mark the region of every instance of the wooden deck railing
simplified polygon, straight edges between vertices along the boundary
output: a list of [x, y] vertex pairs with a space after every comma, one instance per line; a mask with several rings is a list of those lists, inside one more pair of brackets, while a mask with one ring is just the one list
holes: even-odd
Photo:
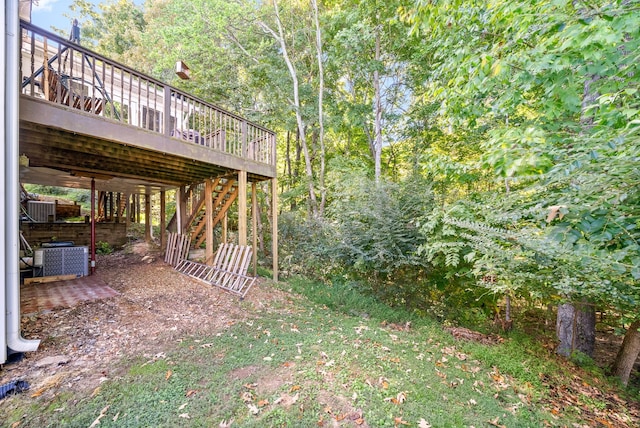
[[159, 81], [26, 22], [21, 21], [22, 44], [20, 68], [22, 79], [22, 93], [97, 114], [106, 118], [142, 128], [171, 137], [258, 162], [274, 166], [276, 161], [275, 140], [274, 132]]

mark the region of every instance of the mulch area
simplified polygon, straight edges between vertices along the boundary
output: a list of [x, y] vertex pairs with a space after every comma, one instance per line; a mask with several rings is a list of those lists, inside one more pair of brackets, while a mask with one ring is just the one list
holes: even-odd
[[51, 397], [66, 390], [72, 390], [90, 393], [105, 380], [115, 377], [124, 369], [120, 361], [132, 358], [148, 358], [165, 351], [186, 338], [214, 334], [252, 317], [255, 313], [266, 310], [279, 310], [290, 297], [286, 294], [269, 286], [269, 281], [263, 278], [258, 279], [242, 302], [239, 297], [197, 281], [177, 272], [163, 261], [163, 254], [143, 243], [137, 243], [122, 251], [108, 255], [98, 256], [96, 275], [58, 283], [34, 284], [23, 287], [22, 336], [26, 339], [37, 339], [41, 341], [37, 351], [25, 353], [21, 361], [0, 366], [0, 385], [18, 379], [27, 380], [31, 386], [30, 393]]

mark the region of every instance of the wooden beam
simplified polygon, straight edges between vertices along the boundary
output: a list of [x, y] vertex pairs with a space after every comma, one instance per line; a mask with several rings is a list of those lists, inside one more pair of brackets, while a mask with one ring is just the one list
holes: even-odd
[[145, 193], [145, 242], [150, 243], [152, 239], [151, 230], [151, 196], [150, 189], [147, 189]]
[[238, 172], [238, 245], [247, 245], [247, 171], [242, 170]]
[[258, 207], [257, 194], [257, 186], [255, 182], [251, 183], [252, 207], [252, 242], [253, 250], [252, 255], [253, 275], [257, 277], [257, 239], [258, 235], [257, 226]]
[[228, 237], [228, 216], [226, 210], [223, 214], [222, 221], [222, 234], [221, 239], [222, 243], [227, 243]]
[[214, 249], [213, 234], [213, 182], [210, 178], [205, 181], [205, 221], [206, 225], [205, 238], [205, 261], [213, 260]]
[[[29, 96], [21, 95], [20, 100], [20, 128], [27, 130], [31, 126], [38, 126], [43, 129], [58, 130], [66, 129], [65, 135], [96, 142], [111, 142], [121, 146], [140, 149], [149, 153], [158, 153], [163, 154], [170, 158], [180, 158], [187, 159], [189, 164], [201, 164], [216, 165], [226, 171], [235, 170], [242, 170], [266, 177], [274, 177], [277, 173], [275, 164], [271, 165], [257, 162], [249, 159], [211, 149], [201, 145], [136, 128], [113, 121], [109, 121], [97, 115], [68, 107], [55, 104]], [[43, 140], [48, 139], [46, 132]], [[217, 175], [211, 173], [209, 177]], [[21, 143], [23, 137], [21, 132]]]
[[130, 228], [131, 218], [131, 195], [128, 193], [124, 193], [123, 197], [126, 202], [125, 203], [125, 209], [123, 214], [125, 219], [125, 227], [127, 232], [128, 232]]
[[[235, 180], [228, 180], [227, 182], [219, 192], [215, 201], [213, 201], [213, 208], [212, 212], [218, 212], [213, 221], [213, 227], [215, 227], [221, 218], [221, 210], [226, 212], [234, 201], [238, 194], [238, 189], [234, 186]], [[200, 222], [196, 227], [192, 229], [191, 234], [192, 240], [195, 240], [197, 236], [201, 234], [202, 231], [206, 223]], [[205, 237], [201, 236], [195, 243], [196, 247], [202, 244]], [[190, 222], [187, 226], [191, 226]]]
[[160, 244], [162, 252], [166, 249], [167, 238], [166, 231], [166, 194], [165, 190], [161, 190], [160, 193]]
[[272, 216], [272, 248], [273, 270], [273, 280], [277, 282], [278, 280], [278, 211], [277, 184], [277, 178], [271, 178]]
[[46, 283], [60, 281], [72, 280], [77, 278], [77, 274], [68, 274], [66, 275], [61, 275], [41, 277], [27, 278], [24, 279], [24, 283], [25, 285], [42, 283]]

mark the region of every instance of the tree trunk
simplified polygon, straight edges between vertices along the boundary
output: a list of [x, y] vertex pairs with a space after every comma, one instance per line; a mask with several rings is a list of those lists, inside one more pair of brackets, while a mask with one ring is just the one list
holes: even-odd
[[289, 71], [293, 86], [293, 92], [294, 98], [293, 103], [299, 135], [299, 138], [305, 160], [305, 170], [307, 183], [309, 190], [309, 206], [310, 216], [314, 218], [318, 218], [318, 205], [314, 187], [314, 178], [310, 153], [306, 140], [306, 125], [302, 113], [302, 109], [299, 92], [299, 84], [297, 72], [289, 53], [284, 34], [284, 29], [281, 21], [277, 0], [273, 4], [276, 21], [278, 28], [277, 33], [264, 22], [259, 22], [259, 25], [275, 39], [280, 45], [282, 55]]
[[624, 339], [612, 368], [612, 374], [619, 378], [624, 385], [628, 384], [631, 372], [637, 359], [640, 354], [640, 318], [631, 324], [625, 335]]
[[[374, 134], [373, 146], [375, 178], [376, 185], [380, 185], [381, 171], [381, 160], [382, 138], [382, 112], [381, 99], [380, 80], [378, 68], [376, 67], [373, 78], [374, 90]], [[375, 51], [375, 60], [376, 62], [380, 61], [380, 27], [378, 26], [376, 30]]]
[[316, 47], [318, 67], [318, 77], [319, 81], [318, 96], [318, 115], [319, 131], [320, 153], [320, 161], [319, 182], [321, 197], [318, 213], [319, 217], [323, 217], [326, 203], [325, 170], [326, 167], [325, 162], [326, 158], [324, 138], [324, 119], [323, 106], [324, 84], [324, 73], [321, 29], [319, 21], [319, 14], [317, 2], [316, 0], [311, 1], [314, 13], [314, 21], [316, 32]]
[[560, 342], [557, 348], [556, 352], [560, 355], [567, 357], [571, 355], [574, 351], [579, 351], [591, 357], [593, 356], [595, 345], [595, 326], [596, 320], [594, 307], [585, 300], [576, 305], [569, 303], [559, 305], [558, 310], [556, 328], [557, 336]]
[[[557, 349], [557, 353], [566, 357], [576, 350], [584, 353], [592, 357], [595, 345], [595, 308], [584, 298], [578, 308], [569, 302], [558, 307], [557, 324], [557, 335], [560, 342]], [[598, 96], [597, 92], [593, 90], [592, 83], [598, 80], [598, 76], [587, 76], [583, 85], [583, 94], [580, 119], [581, 129], [581, 134], [587, 134], [594, 124], [588, 114], [589, 108], [593, 106]]]

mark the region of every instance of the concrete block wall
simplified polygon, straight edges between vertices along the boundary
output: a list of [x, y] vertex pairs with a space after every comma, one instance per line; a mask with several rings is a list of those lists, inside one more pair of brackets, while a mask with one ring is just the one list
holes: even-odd
[[[68, 241], [73, 241], [75, 245], [82, 246], [90, 246], [90, 224], [86, 223], [33, 223], [23, 222], [20, 226], [23, 235], [29, 244], [34, 248], [41, 246], [42, 243]], [[119, 248], [127, 243], [126, 226], [124, 223], [96, 223], [96, 243], [101, 242], [106, 242], [115, 248]]]

